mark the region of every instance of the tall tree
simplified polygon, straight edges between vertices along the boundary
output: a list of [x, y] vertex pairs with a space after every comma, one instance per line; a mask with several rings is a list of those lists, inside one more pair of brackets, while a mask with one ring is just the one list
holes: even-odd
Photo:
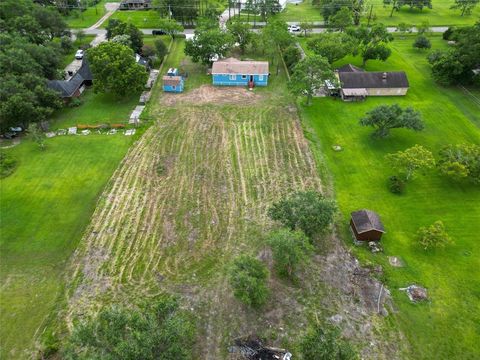
[[164, 18], [159, 18], [157, 22], [157, 26], [158, 28], [163, 30], [164, 31], [173, 38], [176, 34], [182, 33], [184, 31], [184, 27], [175, 20], [174, 19]]
[[400, 172], [400, 174], [406, 182], [411, 179], [415, 173], [429, 169], [432, 169], [435, 165], [434, 157], [430, 151], [419, 145], [416, 145], [403, 151], [399, 151], [395, 153], [389, 154], [385, 157], [389, 161], [393, 168]]
[[307, 98], [307, 105], [311, 105], [311, 100], [317, 91], [325, 87], [325, 81], [336, 82], [336, 77], [327, 59], [318, 55], [313, 55], [305, 58], [295, 65], [291, 79], [289, 83], [289, 87], [292, 92], [297, 95], [305, 95]]
[[345, 56], [354, 52], [356, 47], [356, 40], [349, 35], [344, 33], [332, 32], [334, 33], [322, 33], [307, 42], [307, 47], [316, 54], [325, 57], [332, 65], [332, 63], [345, 57]]
[[87, 51], [88, 58], [93, 75], [95, 79], [94, 86], [94, 90], [98, 92], [110, 92], [118, 96], [123, 96], [138, 92], [143, 89], [148, 76], [144, 67], [136, 63], [133, 51], [129, 48], [119, 43], [105, 42]]
[[453, 4], [450, 9], [457, 9], [461, 11], [461, 16], [467, 15], [471, 14], [473, 9], [477, 6], [480, 1], [480, 0], [455, 0], [454, 6]]
[[294, 193], [283, 199], [275, 203], [269, 208], [268, 213], [269, 217], [273, 220], [278, 221], [291, 230], [302, 230], [308, 237], [312, 238], [325, 232], [333, 222], [336, 211], [336, 204], [331, 200], [326, 199], [323, 195], [315, 191], [308, 191], [301, 191]]
[[227, 22], [227, 28], [228, 32], [232, 35], [235, 43], [237, 43], [242, 53], [244, 53], [246, 47], [250, 41], [252, 36], [251, 27], [249, 24], [237, 19]]
[[358, 46], [354, 54], [358, 51], [362, 57], [363, 63], [364, 67], [367, 61], [375, 59], [385, 61], [390, 56], [391, 52], [387, 45], [393, 40], [393, 36], [388, 31], [386, 27], [382, 24], [376, 24], [371, 27], [362, 26], [355, 28], [349, 28], [347, 32], [349, 35], [358, 40]]
[[439, 152], [440, 158], [437, 165], [441, 173], [444, 175], [457, 180], [467, 179], [476, 184], [480, 184], [480, 146], [475, 144], [458, 144], [456, 145], [447, 145]]
[[408, 6], [411, 8], [409, 9], [414, 9], [423, 10], [424, 7], [431, 9], [432, 7], [432, 0], [397, 0], [396, 7], [397, 5], [397, 9], [399, 9], [404, 6]]
[[233, 45], [233, 38], [231, 34], [222, 31], [218, 28], [206, 29], [197, 29], [195, 32], [194, 38], [186, 41], [185, 50], [184, 49], [186, 55], [191, 56], [194, 62], [200, 62], [205, 65], [210, 65], [215, 57], [225, 57]]
[[391, 129], [402, 128], [410, 129], [416, 131], [420, 131], [424, 129], [424, 124], [421, 118], [421, 114], [413, 109], [412, 107], [402, 108], [397, 104], [391, 105], [380, 105], [369, 111], [368, 111], [364, 117], [360, 119], [360, 125], [374, 127], [375, 130], [372, 136], [382, 138], [388, 136]]
[[107, 32], [106, 36], [109, 40], [119, 35], [127, 35], [130, 37], [131, 45], [131, 49], [136, 53], [141, 53], [141, 49], [143, 45], [143, 33], [136, 27], [132, 24], [123, 22], [123, 21], [116, 19], [110, 19], [108, 24], [106, 28]]
[[329, 23], [332, 28], [337, 29], [341, 32], [342, 32], [347, 28], [353, 25], [353, 20], [352, 13], [351, 9], [350, 9], [346, 7], [342, 7], [341, 9], [329, 18]]
[[181, 310], [177, 299], [164, 295], [149, 300], [149, 304], [142, 304], [137, 307], [128, 307], [113, 306], [103, 309], [94, 317], [76, 325], [70, 337], [66, 340], [64, 349], [62, 349], [62, 358], [69, 360], [108, 359], [127, 360], [131, 359], [158, 360], [187, 360], [192, 359], [195, 330], [193, 323], [188, 314]]
[[352, 4], [351, 0], [319, 0], [320, 10], [320, 12], [326, 22], [329, 22], [331, 17], [337, 13], [343, 7], [347, 7], [347, 8], [351, 9], [352, 5]]

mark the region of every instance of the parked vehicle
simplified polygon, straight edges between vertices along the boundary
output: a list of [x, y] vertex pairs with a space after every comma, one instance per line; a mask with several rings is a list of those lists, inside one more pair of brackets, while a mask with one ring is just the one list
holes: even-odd
[[289, 25], [288, 27], [288, 31], [291, 33], [296, 33], [301, 31], [301, 30], [300, 26], [296, 25]]
[[75, 55], [75, 59], [79, 60], [83, 59], [84, 55], [84, 50], [79, 49], [79, 51], [78, 49]]
[[159, 29], [157, 30], [152, 30], [152, 35], [167, 35], [166, 31]]
[[10, 132], [19, 133], [23, 131], [23, 128], [19, 126], [15, 127], [11, 127], [9, 128]]

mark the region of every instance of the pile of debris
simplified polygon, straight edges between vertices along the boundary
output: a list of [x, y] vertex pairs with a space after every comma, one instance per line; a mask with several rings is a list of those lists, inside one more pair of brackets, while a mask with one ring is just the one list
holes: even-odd
[[407, 294], [409, 298], [412, 302], [416, 302], [426, 300], [428, 299], [427, 291], [428, 290], [424, 288], [416, 285], [411, 285], [406, 288], [401, 288], [398, 290], [402, 291], [406, 291]]
[[252, 335], [245, 337], [236, 339], [234, 342], [235, 345], [228, 348], [230, 353], [235, 353], [241, 355], [244, 359], [253, 360], [289, 360], [292, 358], [292, 354], [286, 350], [278, 348], [265, 346], [262, 342], [256, 335]]

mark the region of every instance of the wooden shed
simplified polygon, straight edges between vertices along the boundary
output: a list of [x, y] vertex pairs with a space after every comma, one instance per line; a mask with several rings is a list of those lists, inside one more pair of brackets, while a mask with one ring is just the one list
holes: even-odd
[[363, 209], [351, 213], [351, 218], [350, 225], [354, 236], [357, 241], [366, 241], [364, 242], [373, 241], [379, 241], [384, 233], [385, 233], [385, 229], [382, 223], [378, 214], [370, 210]]

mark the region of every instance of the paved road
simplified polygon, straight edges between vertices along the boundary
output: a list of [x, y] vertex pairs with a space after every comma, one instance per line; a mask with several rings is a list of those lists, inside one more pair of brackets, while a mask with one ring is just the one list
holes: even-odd
[[[106, 29], [101, 29], [95, 28], [97, 29], [83, 29], [86, 35], [106, 35]], [[439, 27], [431, 27], [431, 32], [438, 33], [443, 33], [449, 28], [445, 26]], [[328, 30], [324, 28], [314, 28], [311, 33], [322, 33]], [[144, 33], [142, 34], [151, 35], [153, 29], [139, 29]], [[184, 34], [194, 34], [194, 29], [185, 29]], [[388, 31], [392, 33], [396, 32], [396, 27], [387, 27]], [[414, 32], [418, 31], [414, 27], [412, 30]], [[74, 32], [79, 30], [77, 28], [71, 31]], [[258, 29], [254, 29], [254, 31], [259, 31]]]

